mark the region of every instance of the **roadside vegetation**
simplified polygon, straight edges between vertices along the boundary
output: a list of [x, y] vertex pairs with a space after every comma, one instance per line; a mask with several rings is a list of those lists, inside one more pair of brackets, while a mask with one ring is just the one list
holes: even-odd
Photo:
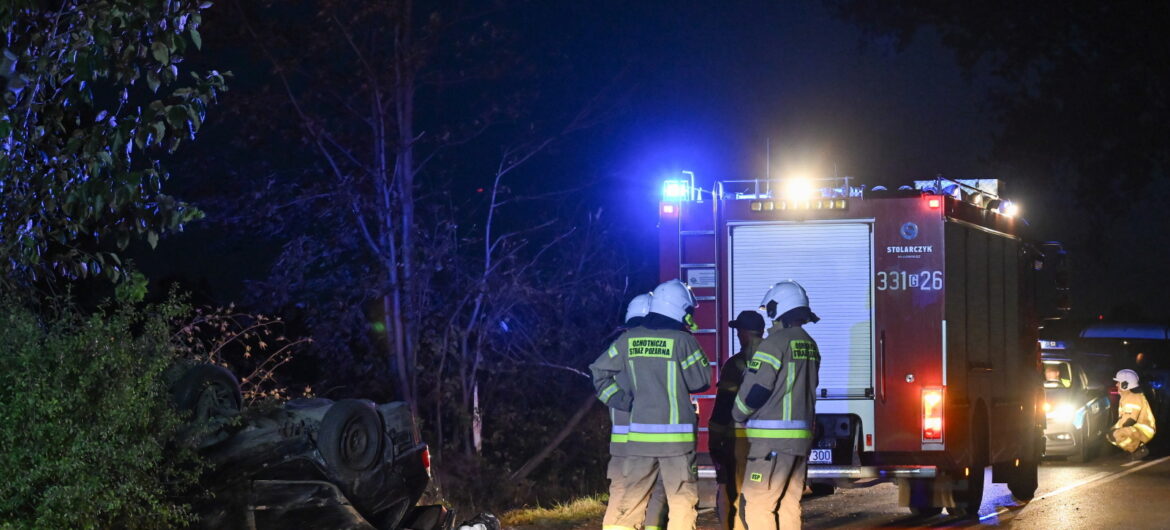
[[521, 508], [504, 513], [500, 518], [501, 524], [507, 527], [524, 528], [572, 528], [593, 520], [599, 519], [604, 513], [606, 507], [607, 495], [601, 495], [587, 496], [563, 503], [557, 503], [547, 507]]

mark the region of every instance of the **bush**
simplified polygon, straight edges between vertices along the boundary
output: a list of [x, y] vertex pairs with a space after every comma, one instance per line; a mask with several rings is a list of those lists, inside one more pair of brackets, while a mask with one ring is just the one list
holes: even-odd
[[0, 296], [0, 421], [0, 528], [168, 528], [185, 525], [190, 519], [188, 508], [174, 499], [196, 483], [198, 470], [193, 458], [177, 454], [166, 446], [180, 420], [171, 406], [163, 375], [173, 361], [168, 324], [187, 310], [179, 303], [166, 303], [137, 309], [128, 304], [103, 308], [91, 316], [82, 315], [68, 303], [48, 317], [9, 296]]

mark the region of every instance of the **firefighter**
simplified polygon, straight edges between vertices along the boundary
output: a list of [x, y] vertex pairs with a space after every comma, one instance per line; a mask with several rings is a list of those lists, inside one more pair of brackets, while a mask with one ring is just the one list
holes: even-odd
[[[629, 426], [630, 397], [625, 391], [617, 390], [606, 395], [606, 388], [597, 388], [598, 396], [609, 408], [612, 427], [610, 442], [611, 459], [607, 467], [607, 478], [610, 482], [609, 502], [603, 520], [603, 525], [611, 526], [615, 520], [618, 512], [617, 508], [624, 493], [623, 483], [621, 477]], [[644, 530], [657, 530], [665, 526], [666, 516], [665, 492], [662, 483], [658, 480], [649, 500], [644, 526]], [[635, 296], [628, 305], [625, 317], [624, 329], [628, 330], [637, 327], [649, 312], [651, 295], [648, 293]], [[606, 381], [606, 386], [617, 383]], [[595, 380], [595, 386], [600, 382]]]
[[1143, 393], [1138, 389], [1139, 377], [1134, 370], [1124, 369], [1117, 372], [1114, 378], [1120, 391], [1119, 417], [1111, 432], [1106, 435], [1110, 443], [1130, 453], [1133, 460], [1140, 460], [1149, 454], [1146, 444], [1154, 437], [1156, 430], [1155, 418], [1151, 411], [1150, 405]]
[[710, 372], [706, 355], [694, 337], [682, 329], [695, 308], [695, 299], [688, 286], [677, 279], [660, 284], [653, 292], [649, 313], [639, 326], [622, 334], [590, 368], [603, 394], [611, 393], [610, 400], [620, 392], [633, 395], [628, 433], [621, 473], [623, 492], [615, 519], [603, 529], [633, 529], [644, 522], [648, 501], [655, 482], [662, 478], [670, 515], [668, 530], [695, 530], [698, 495], [696, 484], [695, 447], [697, 417], [688, 394], [705, 390], [710, 384]]
[[747, 530], [763, 530], [781, 528], [799, 528], [801, 524], [800, 500], [803, 492], [815, 418], [814, 408], [820, 358], [818, 347], [802, 326], [820, 320], [811, 310], [805, 290], [795, 281], [784, 281], [775, 284], [766, 294], [762, 306], [774, 323], [746, 366], [747, 370], [735, 401], [732, 416], [735, 421], [744, 422], [750, 447], [741, 490], [741, 520]]
[[736, 331], [741, 350], [726, 360], [720, 369], [715, 401], [709, 424], [709, 437], [710, 453], [716, 469], [717, 494], [716, 503], [722, 530], [730, 530], [737, 527], [735, 523], [738, 512], [739, 489], [746, 465], [748, 445], [743, 426], [732, 421], [732, 409], [747, 367], [756, 348], [763, 339], [765, 321], [757, 311], [741, 311], [736, 319], [728, 323]]

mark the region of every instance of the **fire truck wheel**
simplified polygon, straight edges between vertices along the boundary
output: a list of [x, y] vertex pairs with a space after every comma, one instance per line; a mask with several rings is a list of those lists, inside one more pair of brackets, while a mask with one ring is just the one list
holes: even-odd
[[834, 494], [837, 484], [829, 482], [810, 482], [809, 487], [813, 495], [822, 496]]
[[952, 478], [952, 488], [955, 506], [947, 509], [950, 515], [961, 518], [977, 518], [983, 495], [988, 451], [988, 427], [986, 411], [980, 407], [976, 412], [972, 420], [971, 442], [973, 461], [969, 467], [952, 470], [948, 475]]
[[918, 517], [931, 517], [939, 515], [942, 511], [943, 507], [910, 507], [911, 514]]
[[952, 480], [952, 484], [955, 506], [948, 508], [948, 513], [954, 517], [965, 518], [977, 518], [983, 495], [985, 468], [981, 467], [974, 467], [970, 469], [969, 475], [964, 476], [964, 470], [957, 470], [953, 472], [956, 478]]
[[1008, 487], [1014, 497], [1021, 501], [1029, 501], [1033, 499], [1038, 485], [1038, 467], [1042, 457], [1044, 442], [1043, 431], [1039, 428], [1034, 436], [1034, 442], [1032, 454], [1025, 458], [1021, 459], [1019, 466], [1008, 480]]

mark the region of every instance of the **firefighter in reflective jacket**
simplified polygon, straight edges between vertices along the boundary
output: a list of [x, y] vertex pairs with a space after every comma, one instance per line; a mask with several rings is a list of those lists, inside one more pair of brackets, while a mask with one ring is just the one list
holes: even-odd
[[[625, 492], [621, 474], [626, 454], [625, 446], [628, 438], [630, 408], [632, 396], [619, 388], [616, 382], [608, 378], [602, 377], [594, 380], [595, 388], [599, 399], [609, 407], [612, 426], [610, 445], [611, 458], [607, 468], [607, 478], [610, 482], [609, 502], [603, 520], [603, 525], [612, 526], [617, 518], [619, 504]], [[657, 481], [650, 497], [645, 518], [644, 530], [659, 530], [665, 526], [667, 516], [665, 494], [661, 480]], [[627, 306], [624, 326], [627, 330], [639, 326], [649, 311], [651, 295], [647, 293], [635, 296]]]
[[603, 529], [633, 529], [643, 522], [652, 488], [660, 476], [665, 488], [670, 519], [666, 527], [670, 530], [695, 530], [697, 497], [695, 451], [697, 417], [688, 394], [705, 390], [710, 384], [710, 371], [707, 358], [695, 338], [683, 329], [695, 306], [695, 299], [688, 286], [677, 279], [656, 286], [651, 301], [650, 312], [639, 326], [622, 334], [590, 368], [595, 381], [601, 379], [602, 395], [624, 391], [633, 396], [621, 480], [624, 491], [615, 520]]
[[1155, 419], [1147, 399], [1139, 389], [1139, 379], [1136, 371], [1124, 369], [1117, 372], [1114, 379], [1117, 383], [1120, 394], [1118, 413], [1119, 417], [1111, 432], [1107, 434], [1107, 439], [1114, 445], [1130, 453], [1135, 460], [1141, 459], [1148, 455], [1147, 443], [1154, 437], [1156, 430]]
[[744, 422], [750, 446], [744, 479], [741, 486], [742, 500], [741, 520], [747, 530], [763, 530], [781, 528], [799, 528], [801, 524], [800, 500], [803, 492], [815, 418], [814, 408], [820, 358], [818, 346], [801, 326], [820, 320], [810, 309], [806, 291], [797, 282], [785, 281], [774, 284], [761, 303], [774, 324], [748, 364], [732, 413], [734, 421]]

